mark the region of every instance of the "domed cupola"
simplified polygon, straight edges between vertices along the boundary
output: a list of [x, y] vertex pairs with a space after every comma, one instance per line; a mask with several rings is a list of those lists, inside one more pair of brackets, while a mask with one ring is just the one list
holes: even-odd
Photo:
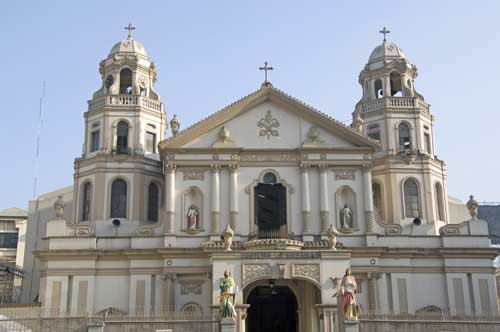
[[134, 40], [131, 35], [131, 31], [136, 29], [130, 23], [126, 28], [129, 32], [127, 39], [117, 43], [113, 46], [108, 56], [112, 56], [116, 54], [135, 54], [143, 56], [147, 58], [148, 56], [143, 44], [138, 41]]

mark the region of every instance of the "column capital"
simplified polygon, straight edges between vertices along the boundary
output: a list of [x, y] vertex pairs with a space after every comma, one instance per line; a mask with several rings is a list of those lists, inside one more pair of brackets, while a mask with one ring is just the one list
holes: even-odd
[[174, 173], [176, 169], [176, 165], [174, 164], [164, 164], [164, 173]]
[[372, 166], [372, 163], [370, 162], [366, 162], [362, 164], [363, 171], [367, 171], [371, 170]]
[[214, 173], [219, 173], [221, 169], [222, 165], [218, 164], [212, 164], [211, 166], [210, 164], [211, 172]]
[[331, 165], [325, 164], [318, 164], [318, 166], [320, 170], [320, 172], [324, 172], [328, 170], [330, 166]]
[[229, 167], [230, 172], [233, 173], [238, 172], [239, 168], [239, 164], [230, 164]]
[[162, 279], [166, 281], [176, 281], [177, 279], [177, 274], [171, 273], [168, 273], [164, 274]]
[[300, 167], [301, 172], [307, 172], [308, 170], [311, 166], [310, 164], [300, 163], [299, 167]]

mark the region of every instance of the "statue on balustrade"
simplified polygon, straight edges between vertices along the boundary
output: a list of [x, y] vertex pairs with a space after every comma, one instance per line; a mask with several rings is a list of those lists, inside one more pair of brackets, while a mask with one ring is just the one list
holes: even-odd
[[234, 307], [235, 305], [235, 298], [237, 293], [234, 279], [231, 277], [231, 273], [226, 270], [220, 284], [220, 305], [221, 319], [228, 318], [234, 320], [237, 314]]
[[186, 219], [187, 217], [187, 228], [190, 230], [194, 230], [198, 228], [199, 213], [197, 208], [193, 203], [189, 208], [187, 212]]
[[353, 227], [352, 222], [352, 212], [350, 208], [349, 208], [347, 204], [345, 204], [343, 209], [341, 211], [340, 215], [341, 223], [341, 227], [344, 229], [348, 229]]
[[360, 312], [358, 303], [356, 297], [355, 293], [357, 292], [357, 285], [355, 277], [353, 276], [350, 268], [348, 268], [342, 280], [341, 285], [341, 293], [343, 301], [343, 305], [344, 315], [347, 320], [358, 320], [359, 314]]

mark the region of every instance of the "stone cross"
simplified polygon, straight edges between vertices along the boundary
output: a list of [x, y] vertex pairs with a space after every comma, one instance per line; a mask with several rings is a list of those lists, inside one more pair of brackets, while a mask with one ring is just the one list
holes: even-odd
[[131, 39], [131, 34], [132, 30], [135, 30], [136, 29], [130, 22], [127, 27], [123, 28], [127, 30], [128, 30], [128, 39]]
[[268, 62], [266, 61], [265, 60], [265, 65], [263, 67], [259, 67], [259, 70], [264, 70], [265, 72], [265, 79], [264, 83], [266, 86], [269, 82], [268, 79], [268, 71], [272, 70], [275, 68], [268, 66]]
[[386, 35], [390, 33], [390, 31], [385, 28], [387, 27], [383, 27], [383, 29], [378, 32], [381, 33], [384, 35], [383, 42], [386, 42]]

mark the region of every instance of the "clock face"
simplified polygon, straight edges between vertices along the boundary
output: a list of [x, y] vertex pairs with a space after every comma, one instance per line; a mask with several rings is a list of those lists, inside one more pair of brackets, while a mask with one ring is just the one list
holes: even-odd
[[108, 88], [113, 85], [114, 81], [114, 79], [112, 75], [108, 75], [105, 80], [105, 84], [106, 88]]

